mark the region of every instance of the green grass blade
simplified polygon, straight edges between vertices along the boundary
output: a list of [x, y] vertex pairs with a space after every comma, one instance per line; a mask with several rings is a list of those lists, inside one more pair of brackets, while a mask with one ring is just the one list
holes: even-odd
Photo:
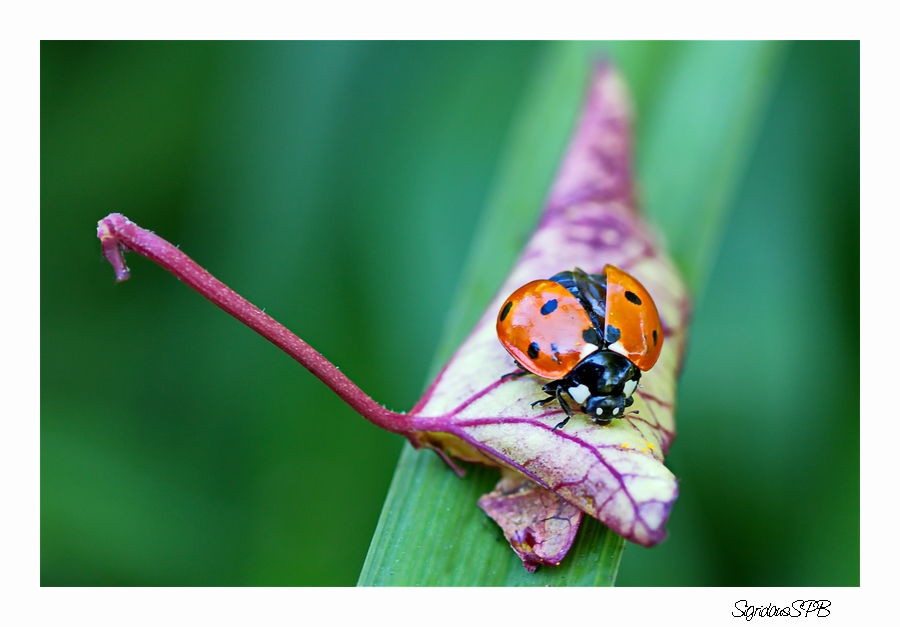
[[683, 273], [695, 296], [701, 291], [715, 256], [726, 217], [756, 140], [777, 72], [782, 64], [786, 46], [778, 42], [689, 42], [682, 46], [669, 72], [657, 87], [656, 106], [649, 112], [643, 129], [638, 160], [638, 180], [643, 189], [646, 210], [664, 234], [671, 255]]
[[[466, 266], [435, 362], [432, 375], [464, 337], [503, 279], [533, 227], [573, 125], [593, 60], [607, 52], [622, 70], [635, 95], [638, 117], [638, 178], [650, 216], [658, 223], [689, 285], [696, 289], [709, 271], [732, 192], [740, 182], [784, 47], [776, 43], [626, 43], [606, 45], [587, 43], [550, 44], [516, 120]], [[527, 574], [495, 524], [475, 505], [478, 497], [494, 488], [497, 471], [473, 466], [461, 481], [431, 452], [416, 452], [408, 445], [403, 449], [358, 585], [483, 585], [613, 585], [625, 542], [592, 519], [586, 518], [575, 545], [561, 566]]]

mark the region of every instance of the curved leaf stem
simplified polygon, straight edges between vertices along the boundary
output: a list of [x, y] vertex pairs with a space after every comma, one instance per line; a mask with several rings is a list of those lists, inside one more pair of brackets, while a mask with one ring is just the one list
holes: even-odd
[[388, 410], [373, 400], [322, 355], [274, 319], [229, 288], [172, 244], [148, 230], [142, 228], [119, 213], [113, 213], [98, 222], [97, 235], [101, 242], [103, 254], [115, 270], [117, 282], [127, 280], [130, 274], [124, 260], [123, 252], [130, 249], [163, 267], [210, 301], [273, 343], [310, 371], [362, 416], [377, 426], [395, 433], [407, 435], [413, 431], [411, 417]]

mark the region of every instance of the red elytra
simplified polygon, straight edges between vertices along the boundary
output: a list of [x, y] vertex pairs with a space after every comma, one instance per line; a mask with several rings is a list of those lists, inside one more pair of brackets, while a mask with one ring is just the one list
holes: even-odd
[[608, 350], [626, 357], [641, 371], [648, 371], [657, 362], [663, 343], [663, 333], [658, 312], [652, 297], [639, 281], [619, 268], [608, 264], [600, 276], [581, 273], [601, 294], [605, 292], [605, 312], [594, 311], [595, 316], [604, 321], [604, 329], [596, 329], [581, 300], [560, 283], [547, 279], [533, 281], [519, 288], [505, 300], [497, 319], [497, 332], [500, 342], [522, 368], [542, 378], [557, 380], [567, 375], [588, 355], [600, 349]]
[[657, 308], [651, 296], [641, 283], [627, 273], [612, 265], [606, 265], [604, 269], [607, 278], [606, 295], [606, 327], [605, 338], [611, 339], [610, 327], [617, 329], [620, 334], [618, 339], [609, 343], [609, 349], [627, 358], [642, 371], [650, 370], [658, 359], [663, 345], [663, 332]]
[[[526, 370], [546, 379], [560, 379], [572, 370], [588, 353], [582, 354], [587, 343], [583, 334], [594, 329], [591, 320], [578, 299], [559, 283], [548, 280], [535, 280], [519, 288], [507, 299], [498, 316], [497, 331], [500, 341], [513, 358]], [[596, 343], [588, 347], [590, 352], [597, 349]]]

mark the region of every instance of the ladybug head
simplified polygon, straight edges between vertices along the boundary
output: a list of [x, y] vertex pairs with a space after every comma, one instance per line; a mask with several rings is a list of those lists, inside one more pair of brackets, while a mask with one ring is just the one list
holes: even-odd
[[607, 424], [614, 418], [621, 417], [625, 414], [625, 409], [633, 403], [633, 398], [629, 396], [627, 398], [623, 393], [603, 396], [595, 396], [589, 397], [582, 409], [587, 414], [597, 423]]
[[641, 376], [641, 371], [631, 362], [623, 356], [608, 350], [601, 350], [590, 355], [580, 362], [565, 378], [562, 385], [573, 399], [581, 406], [581, 410], [596, 422], [606, 424], [614, 418], [623, 416], [626, 408], [633, 404], [633, 395]]

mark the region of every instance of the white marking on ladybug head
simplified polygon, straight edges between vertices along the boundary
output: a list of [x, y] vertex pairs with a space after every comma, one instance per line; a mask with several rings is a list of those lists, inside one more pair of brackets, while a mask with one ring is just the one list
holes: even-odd
[[591, 343], [586, 343], [582, 348], [580, 352], [580, 359], [583, 359], [589, 355], [595, 352], [599, 349], [599, 346]]
[[573, 387], [569, 388], [568, 391], [569, 395], [581, 406], [589, 396], [590, 392], [587, 386], [583, 384]]
[[637, 386], [637, 382], [634, 380], [629, 380], [624, 384], [624, 388], [623, 392], [625, 397], [628, 398], [632, 396]]
[[615, 407], [612, 411], [612, 415], [614, 416], [618, 414], [620, 410], [620, 408], [619, 407]]

